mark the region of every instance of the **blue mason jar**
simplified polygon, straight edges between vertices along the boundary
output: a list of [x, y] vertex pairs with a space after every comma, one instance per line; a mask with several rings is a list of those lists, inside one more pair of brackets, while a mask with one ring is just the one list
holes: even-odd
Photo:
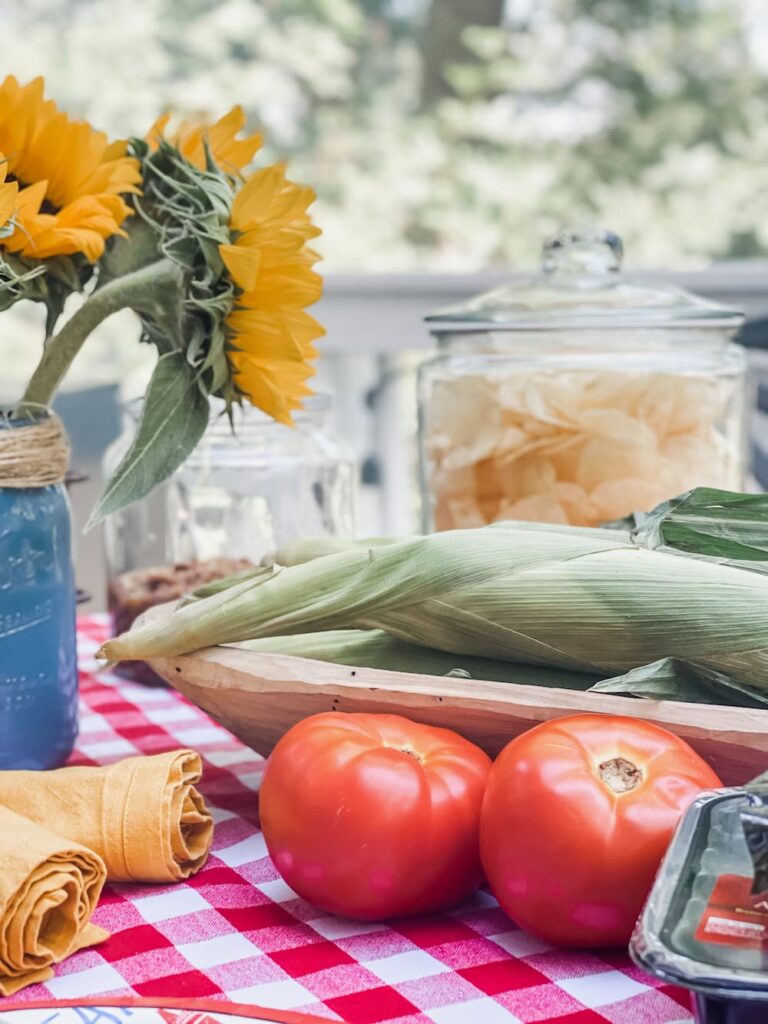
[[[71, 527], [69, 505], [63, 483], [33, 488], [0, 487], [0, 769], [44, 769], [62, 765], [72, 750], [77, 732], [77, 676], [75, 609], [76, 600], [71, 549]], [[6, 421], [2, 427], [15, 429]]]

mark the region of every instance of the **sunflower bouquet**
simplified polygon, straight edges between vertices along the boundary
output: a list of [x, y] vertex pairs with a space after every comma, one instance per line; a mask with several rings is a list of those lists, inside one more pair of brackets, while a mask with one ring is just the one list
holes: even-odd
[[[13, 415], [25, 419], [48, 407], [69, 367], [94, 328], [117, 310], [132, 308], [141, 321], [141, 340], [156, 347], [158, 357], [134, 443], [116, 470], [92, 516], [91, 524], [148, 492], [177, 468], [194, 448], [208, 425], [210, 395], [224, 400], [228, 414], [234, 405], [249, 402], [287, 425], [308, 394], [316, 341], [325, 331], [304, 309], [319, 299], [323, 282], [313, 268], [320, 256], [307, 244], [320, 233], [307, 212], [315, 197], [312, 190], [289, 181], [282, 163], [248, 170], [262, 143], [259, 134], [244, 134], [245, 113], [237, 106], [211, 126], [182, 123], [173, 127], [165, 114], [144, 137], [112, 142], [85, 122], [72, 119], [45, 96], [42, 78], [23, 85], [9, 75], [0, 87], [0, 311], [24, 298], [45, 304], [46, 334], [40, 360]], [[62, 317], [65, 301], [75, 291], [84, 294], [81, 306], [67, 319]]]

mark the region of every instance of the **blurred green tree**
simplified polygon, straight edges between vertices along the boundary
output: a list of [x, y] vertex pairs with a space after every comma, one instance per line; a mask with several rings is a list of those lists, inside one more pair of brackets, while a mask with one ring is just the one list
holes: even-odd
[[318, 189], [328, 265], [335, 268], [460, 270], [497, 263], [531, 264], [541, 237], [564, 222], [599, 221], [622, 233], [632, 261], [659, 265], [768, 253], [768, 194], [762, 184], [768, 147], [768, 11], [760, 0], [148, 0], [132, 6], [118, 0], [0, 0], [0, 58], [4, 67], [24, 77], [44, 72], [63, 103], [80, 109], [112, 131], [140, 133], [165, 105], [193, 115], [216, 115], [238, 100], [267, 131], [269, 151], [291, 157], [293, 171]]

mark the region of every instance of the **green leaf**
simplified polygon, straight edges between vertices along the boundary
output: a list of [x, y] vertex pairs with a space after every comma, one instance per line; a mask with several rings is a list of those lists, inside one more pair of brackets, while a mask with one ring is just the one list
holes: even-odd
[[[662, 504], [637, 522], [632, 539], [637, 545], [651, 549], [670, 548], [689, 553], [738, 563], [740, 567], [768, 573], [768, 494], [746, 494], [708, 488], [698, 488]], [[767, 563], [758, 566], [746, 563]]]
[[128, 219], [124, 227], [127, 233], [127, 237], [114, 236], [107, 245], [106, 251], [100, 262], [99, 281], [100, 285], [114, 278], [120, 277], [155, 261], [161, 256], [157, 231], [142, 216], [134, 215]]
[[146, 495], [184, 462], [204, 433], [209, 418], [209, 403], [196, 375], [181, 353], [171, 352], [159, 358], [144, 401], [143, 412], [136, 437], [129, 451], [118, 466], [86, 528], [90, 529], [108, 515]]
[[0, 257], [0, 311], [9, 308], [18, 301], [24, 299], [44, 304], [46, 308], [46, 337], [50, 336], [63, 309], [66, 300], [72, 292], [81, 292], [93, 274], [93, 267], [82, 256], [53, 257], [42, 261], [25, 259], [9, 253], [3, 253]]
[[768, 695], [740, 683], [723, 673], [679, 659], [666, 658], [631, 670], [620, 676], [598, 682], [591, 687], [592, 691], [651, 699], [737, 706], [751, 708], [768, 708]]

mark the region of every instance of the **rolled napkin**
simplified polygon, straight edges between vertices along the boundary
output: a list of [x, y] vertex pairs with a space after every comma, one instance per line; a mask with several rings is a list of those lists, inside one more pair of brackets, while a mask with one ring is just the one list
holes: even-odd
[[30, 984], [48, 980], [53, 974], [52, 966], [77, 950], [101, 942], [109, 933], [89, 922], [107, 876], [105, 865], [96, 854], [80, 845], [57, 835], [4, 807], [0, 807], [0, 994], [7, 996]]
[[0, 804], [94, 851], [104, 860], [109, 881], [174, 882], [192, 875], [206, 862], [213, 835], [213, 820], [195, 786], [203, 774], [200, 756], [192, 750], [184, 749], [158, 755], [132, 757], [105, 767], [70, 767], [46, 772], [24, 771], [0, 771]]

